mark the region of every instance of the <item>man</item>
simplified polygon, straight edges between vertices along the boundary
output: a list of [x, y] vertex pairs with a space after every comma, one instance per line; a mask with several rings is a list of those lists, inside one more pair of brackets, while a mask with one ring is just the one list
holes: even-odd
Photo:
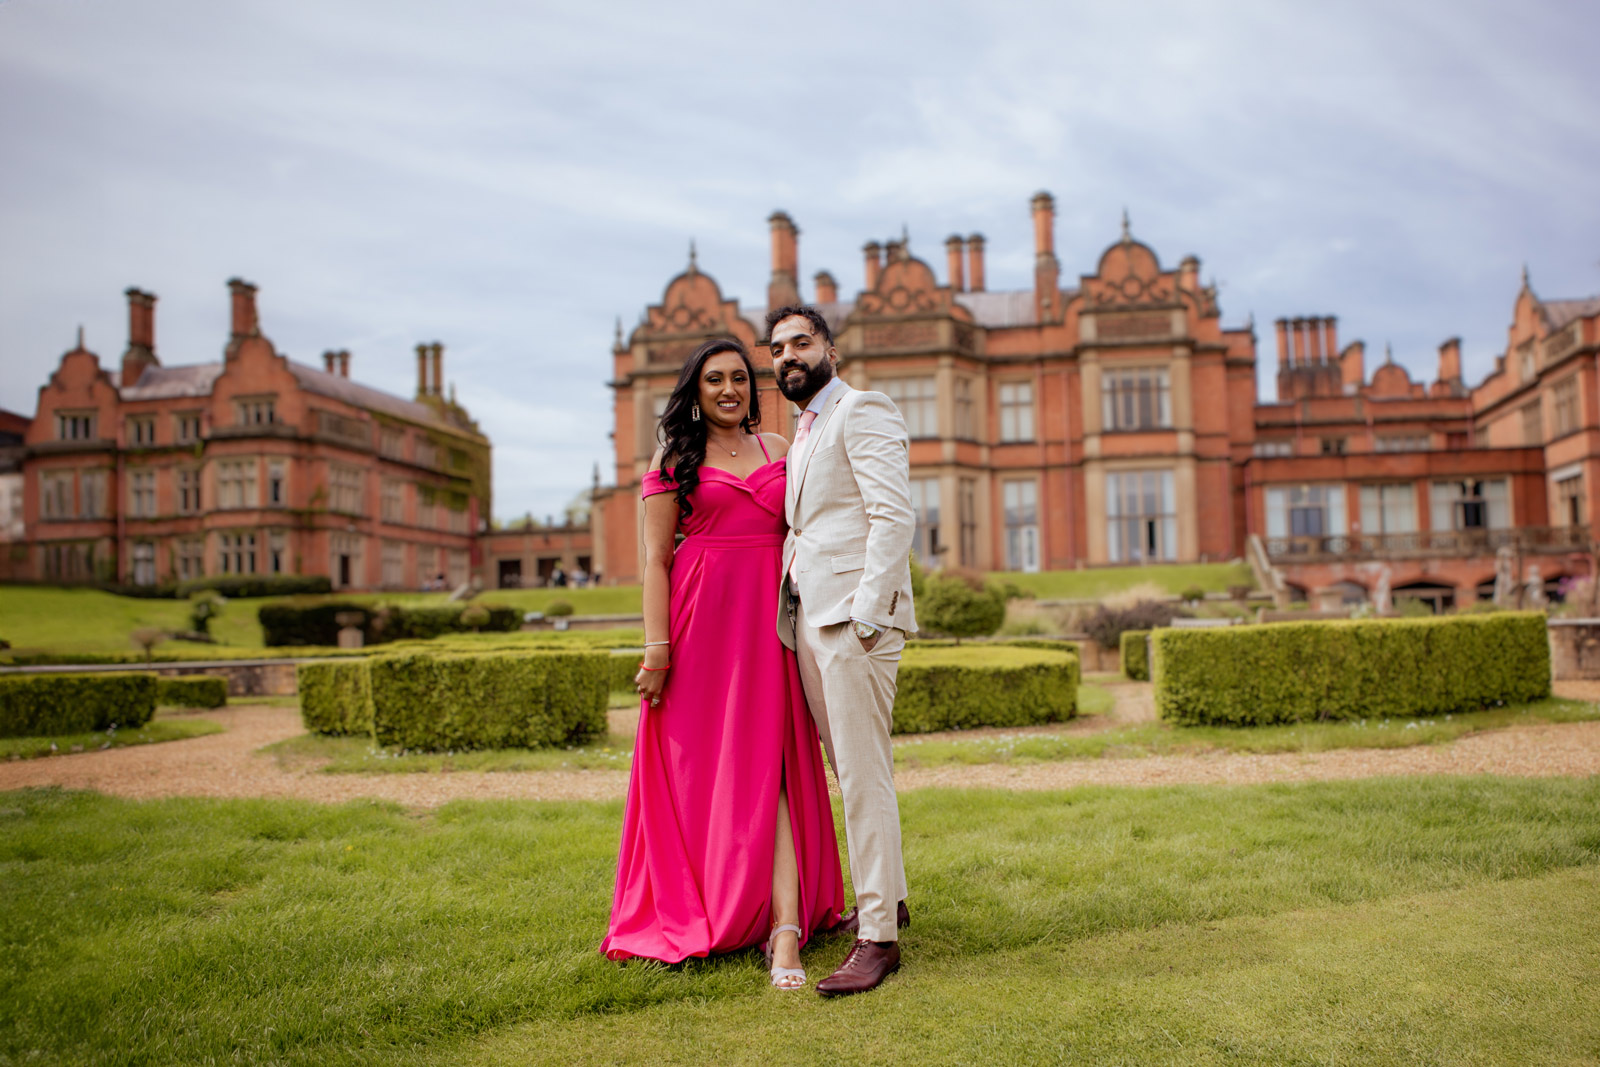
[[773, 366], [780, 392], [803, 410], [788, 461], [786, 513], [790, 528], [784, 547], [784, 582], [777, 623], [780, 640], [796, 651], [805, 694], [843, 795], [848, 857], [858, 908], [842, 925], [856, 927], [857, 939], [842, 965], [816, 988], [828, 997], [875, 989], [901, 963], [896, 928], [909, 923], [897, 801], [893, 783], [890, 732], [898, 666], [906, 634], [916, 632], [908, 563], [915, 530], [909, 487], [908, 433], [897, 407], [882, 393], [855, 390], [836, 376], [838, 354], [825, 319], [811, 306], [784, 306], [766, 316]]

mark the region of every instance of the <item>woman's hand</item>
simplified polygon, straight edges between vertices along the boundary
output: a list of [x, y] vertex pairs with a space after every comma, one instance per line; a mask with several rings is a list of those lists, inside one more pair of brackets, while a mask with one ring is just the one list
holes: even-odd
[[658, 705], [663, 690], [670, 672], [666, 668], [670, 666], [669, 647], [662, 645], [648, 647], [645, 652], [644, 664], [636, 674], [635, 685], [642, 699], [649, 700], [652, 706]]

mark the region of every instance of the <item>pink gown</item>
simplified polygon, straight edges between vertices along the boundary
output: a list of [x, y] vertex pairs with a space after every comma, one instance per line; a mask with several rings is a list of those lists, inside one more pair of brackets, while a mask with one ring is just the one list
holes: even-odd
[[[770, 899], [779, 788], [785, 788], [799, 871], [802, 938], [836, 924], [843, 901], [843, 882], [819, 739], [805, 700], [794, 654], [780, 643], [774, 629], [782, 561], [786, 467], [782, 459], [761, 466], [747, 479], [704, 465], [670, 570], [671, 671], [657, 708], [643, 701], [624, 816], [611, 920], [600, 950], [610, 958], [644, 957], [670, 963], [743, 948], [765, 941], [772, 921]], [[653, 470], [643, 478], [643, 496], [677, 490]]]

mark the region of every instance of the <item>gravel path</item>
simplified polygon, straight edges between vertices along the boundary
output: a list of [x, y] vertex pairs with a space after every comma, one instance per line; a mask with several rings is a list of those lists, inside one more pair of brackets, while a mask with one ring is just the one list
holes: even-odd
[[[457, 799], [615, 799], [625, 795], [626, 771], [459, 772], [367, 775], [320, 773], [314, 763], [286, 769], [258, 748], [303, 733], [297, 709], [285, 706], [242, 705], [196, 715], [224, 723], [227, 732], [175, 742], [0, 763], [0, 790], [52, 785], [137, 798], [173, 796], [244, 797], [290, 797], [330, 803], [371, 797], [425, 809]], [[1600, 775], [1600, 722], [1512, 728], [1471, 736], [1450, 743], [1398, 749], [1350, 749], [1304, 754], [1213, 754], [1065, 761], [1026, 765], [984, 764], [902, 769], [896, 776], [897, 788], [969, 787], [1044, 790], [1086, 785], [1251, 784], [1425, 774], [1492, 774], [1535, 777]], [[1117, 685], [1114, 711], [1097, 719], [1038, 729], [1080, 731], [1109, 728], [1152, 718], [1148, 685]], [[1600, 699], [1600, 683], [1560, 683], [1558, 694], [1578, 699]], [[631, 732], [632, 711], [613, 712], [614, 730]]]

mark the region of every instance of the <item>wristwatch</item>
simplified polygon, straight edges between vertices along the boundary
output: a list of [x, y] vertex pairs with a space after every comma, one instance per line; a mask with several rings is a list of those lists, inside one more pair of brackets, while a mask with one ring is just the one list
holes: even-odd
[[854, 622], [854, 631], [856, 635], [860, 640], [865, 641], [871, 640], [877, 636], [880, 631], [875, 627], [867, 623], [858, 620]]

